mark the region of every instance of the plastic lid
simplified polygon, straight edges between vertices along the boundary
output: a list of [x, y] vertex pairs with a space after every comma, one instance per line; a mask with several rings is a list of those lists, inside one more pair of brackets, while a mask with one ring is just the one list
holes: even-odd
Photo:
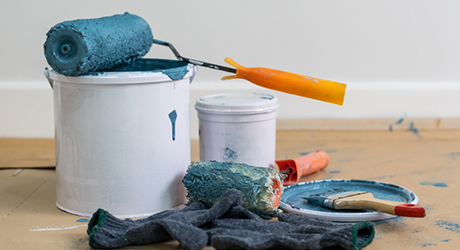
[[277, 97], [272, 95], [259, 93], [227, 93], [223, 94], [218, 94], [205, 96], [197, 100], [195, 107], [197, 111], [206, 113], [247, 114], [268, 113], [276, 110], [279, 106]]

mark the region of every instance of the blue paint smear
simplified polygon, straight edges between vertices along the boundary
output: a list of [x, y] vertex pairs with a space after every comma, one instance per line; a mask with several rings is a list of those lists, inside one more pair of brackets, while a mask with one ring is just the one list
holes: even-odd
[[342, 171], [336, 170], [334, 171], [330, 171], [330, 173], [335, 173], [333, 174], [337, 173], [340, 173]]
[[78, 219], [77, 222], [86, 223], [84, 222], [88, 222], [91, 220], [86, 218], [80, 218], [82, 219]]
[[139, 71], [148, 73], [151, 72], [161, 72], [166, 75], [172, 80], [178, 80], [182, 79], [188, 72], [187, 63], [182, 61], [169, 60], [165, 59], [149, 59], [141, 58], [143, 59], [138, 59], [133, 62], [127, 65], [110, 69], [104, 72], [134, 72]]
[[450, 153], [444, 154], [445, 156], [460, 157], [460, 152], [452, 152]]
[[233, 150], [227, 147], [224, 149], [223, 160], [226, 161], [235, 161], [239, 156], [239, 154]]
[[305, 155], [307, 155], [312, 152], [302, 152], [300, 153], [299, 154], [299, 155], [304, 156]]
[[435, 221], [437, 226], [453, 232], [460, 233], [460, 224], [455, 223], [450, 221], [438, 220], [436, 221]]
[[402, 123], [404, 121], [404, 117], [401, 118], [397, 121], [396, 122], [389, 125], [389, 130], [390, 132], [393, 131], [393, 125], [397, 125]]
[[428, 181], [424, 181], [419, 184], [424, 185], [439, 187], [448, 187], [448, 185], [446, 183], [442, 182], [434, 182]]
[[172, 127], [172, 139], [174, 142], [175, 138], [175, 129], [177, 114], [176, 110], [173, 110], [173, 111], [169, 113], [169, 116], [168, 114], [170, 121], [171, 119]]
[[422, 138], [423, 138], [419, 133], [418, 129], [416, 128], [415, 127], [413, 122], [410, 123], [409, 131], [412, 131], [417, 137]]
[[274, 98], [272, 97], [268, 97], [262, 96], [264, 97], [260, 97], [260, 99], [266, 99], [271, 100]]

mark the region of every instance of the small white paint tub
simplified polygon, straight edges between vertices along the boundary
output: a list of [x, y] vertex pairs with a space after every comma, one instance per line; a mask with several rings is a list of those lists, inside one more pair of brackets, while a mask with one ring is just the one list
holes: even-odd
[[196, 67], [179, 61], [155, 59], [140, 59], [128, 68], [123, 68], [116, 72], [105, 72], [75, 77], [68, 77], [51, 70], [44, 70], [53, 88], [54, 102], [56, 150], [57, 206], [64, 211], [83, 216], [91, 216], [98, 208], [102, 208], [121, 218], [147, 216], [183, 204], [186, 191], [181, 181], [190, 162], [190, 84], [196, 72]]
[[200, 161], [208, 161], [212, 160], [228, 162], [244, 163], [255, 166], [268, 167], [274, 168], [275, 164], [276, 142], [276, 120], [277, 110], [279, 106], [277, 97], [272, 95], [259, 93], [227, 93], [206, 96], [197, 100], [195, 107], [198, 112], [199, 124]]

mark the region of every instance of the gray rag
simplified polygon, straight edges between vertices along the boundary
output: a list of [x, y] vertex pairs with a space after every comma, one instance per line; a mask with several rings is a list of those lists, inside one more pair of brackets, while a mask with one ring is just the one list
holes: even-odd
[[335, 223], [301, 214], [282, 214], [278, 217], [278, 221], [268, 221], [253, 213], [240, 205], [242, 197], [241, 192], [235, 189], [230, 189], [223, 194], [220, 200], [208, 209], [202, 202], [195, 202], [180, 210], [168, 210], [140, 220], [134, 220], [128, 219], [120, 220], [101, 208], [95, 212], [88, 226], [87, 232], [90, 238], [90, 246], [94, 248], [116, 248], [131, 245], [143, 245], [175, 239], [186, 249], [201, 249], [207, 245], [212, 246], [217, 249], [321, 249], [336, 246], [346, 249], [361, 249], [370, 243], [374, 236], [374, 226], [368, 222], [350, 223]]

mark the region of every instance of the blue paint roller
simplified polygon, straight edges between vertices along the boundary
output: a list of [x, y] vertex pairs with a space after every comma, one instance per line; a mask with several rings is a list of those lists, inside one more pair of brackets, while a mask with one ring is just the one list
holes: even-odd
[[127, 64], [143, 56], [149, 51], [153, 41], [153, 35], [149, 25], [142, 17], [127, 13], [122, 14], [92, 19], [81, 19], [61, 22], [55, 25], [48, 32], [44, 47], [45, 56], [49, 65], [56, 71], [61, 74], [68, 76], [76, 76], [99, 70], [104, 70]]
[[190, 203], [196, 201], [200, 201], [210, 207], [219, 200], [220, 196], [228, 190], [234, 188], [240, 191], [243, 195], [241, 203], [242, 206], [264, 218], [270, 218], [279, 214], [278, 208], [284, 188], [282, 184], [286, 176], [270, 168], [252, 166], [243, 163], [225, 162], [210, 161], [208, 162], [195, 162], [190, 165], [182, 181], [187, 189], [187, 197]]

